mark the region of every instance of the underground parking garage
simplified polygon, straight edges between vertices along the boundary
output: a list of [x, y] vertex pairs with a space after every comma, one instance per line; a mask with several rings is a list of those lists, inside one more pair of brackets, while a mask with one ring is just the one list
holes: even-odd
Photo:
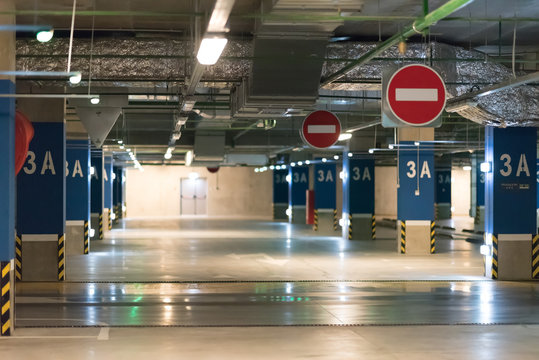
[[1, 199], [0, 204], [1, 320], [0, 353], [6, 357], [94, 358], [145, 357], [150, 354], [165, 358], [408, 358], [457, 357], [536, 358], [539, 256], [537, 176], [538, 62], [539, 7], [536, 1], [438, 0], [289, 1], [209, 0], [139, 2], [4, 0], [0, 5], [0, 73]]

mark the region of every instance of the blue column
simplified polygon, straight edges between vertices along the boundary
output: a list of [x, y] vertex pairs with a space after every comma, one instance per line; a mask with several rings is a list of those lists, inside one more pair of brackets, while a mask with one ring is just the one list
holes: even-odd
[[112, 215], [113, 201], [112, 197], [113, 179], [112, 171], [113, 167], [113, 161], [112, 156], [105, 156], [104, 169], [103, 175], [104, 185], [104, 209], [106, 209], [106, 224], [103, 226], [110, 231], [112, 228]]
[[65, 147], [65, 124], [61, 122], [34, 122], [34, 137], [30, 144], [27, 160], [17, 178], [17, 232], [22, 240], [22, 280], [29, 281], [48, 281], [65, 279], [65, 244], [64, 239], [66, 215], [66, 187], [65, 164], [66, 160]]
[[[9, 262], [14, 259], [15, 199], [15, 165], [14, 161], [15, 157], [15, 102], [14, 98], [0, 98], [0, 170], [0, 203], [0, 262]], [[13, 94], [15, 91], [14, 83], [9, 80], [0, 80], [0, 94]]]
[[398, 240], [399, 244], [399, 253], [431, 253], [435, 252], [434, 235], [434, 202], [435, 190], [434, 167], [434, 152], [432, 146], [426, 145], [415, 146], [412, 141], [405, 141], [400, 143], [398, 163], [398, 189], [397, 193], [398, 209], [397, 216], [400, 223]]
[[477, 153], [473, 155], [472, 162], [473, 173], [472, 184], [473, 188], [472, 193], [472, 214], [474, 217], [474, 221], [476, 229], [480, 230], [484, 230], [485, 216], [485, 173], [481, 172], [480, 164], [485, 161], [485, 155], [482, 153]]
[[436, 184], [435, 209], [435, 218], [439, 220], [448, 219], [452, 218], [451, 207], [451, 167], [437, 167], [435, 172]]
[[285, 169], [273, 170], [273, 219], [278, 220], [287, 220], [288, 216], [286, 215], [286, 211], [288, 207], [288, 183], [286, 179], [287, 173], [288, 175], [288, 170]]
[[492, 171], [485, 174], [486, 185], [485, 190], [485, 218], [486, 246], [483, 252], [487, 254], [486, 265], [486, 275], [495, 279], [512, 280], [521, 280], [539, 277], [539, 269], [533, 267], [532, 262], [538, 258], [531, 253], [536, 247], [536, 177], [533, 173], [537, 149], [537, 128], [497, 128], [487, 127], [485, 139], [485, 161], [491, 165]]
[[104, 162], [103, 151], [100, 149], [91, 149], [91, 165], [94, 172], [91, 178], [91, 228], [95, 231], [92, 240], [103, 239], [103, 230], [104, 192], [104, 180], [103, 182]]
[[[68, 232], [68, 238], [70, 233], [82, 234], [82, 254], [88, 254], [90, 245], [89, 240], [90, 204], [90, 144], [88, 140], [67, 140], [66, 145], [66, 222], [67, 227], [73, 226], [72, 232]], [[72, 239], [67, 238], [68, 248], [71, 248], [70, 243]], [[73, 246], [74, 249], [78, 249], [78, 246]], [[75, 238], [73, 241], [80, 240]]]
[[343, 218], [347, 220], [343, 229], [343, 238], [353, 240], [366, 240], [375, 239], [376, 235], [375, 216], [374, 209], [375, 203], [374, 160], [372, 156], [360, 155], [355, 155], [351, 158], [345, 153], [343, 164], [343, 170], [345, 175], [343, 181]]
[[288, 197], [289, 201], [290, 217], [291, 223], [306, 224], [306, 192], [309, 187], [309, 169], [307, 166], [303, 167], [296, 166], [294, 167], [289, 167], [289, 175], [290, 177]]
[[315, 211], [314, 222], [314, 229], [319, 231], [319, 229], [336, 231], [338, 228], [338, 222], [336, 206], [336, 183], [337, 179], [336, 168], [336, 163], [317, 161], [314, 166], [314, 190], [315, 202], [314, 207]]
[[121, 168], [117, 167], [118, 166], [113, 166], [113, 174], [114, 172], [113, 181], [113, 190], [112, 195], [113, 209], [114, 215], [115, 213], [114, 223], [117, 223], [119, 219], [119, 211], [121, 206], [119, 193], [120, 191], [119, 187], [121, 184]]

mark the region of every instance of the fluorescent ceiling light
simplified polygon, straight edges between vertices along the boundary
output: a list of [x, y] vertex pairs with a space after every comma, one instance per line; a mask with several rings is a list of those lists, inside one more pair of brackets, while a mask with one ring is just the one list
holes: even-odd
[[43, 43], [51, 40], [54, 34], [54, 30], [52, 29], [50, 30], [44, 31], [40, 31], [36, 34], [36, 38], [38, 41]]
[[191, 166], [193, 159], [193, 151], [188, 151], [185, 156], [185, 165], [187, 166]]
[[471, 171], [472, 169], [473, 168], [469, 165], [466, 165], [461, 168], [466, 171]]
[[201, 65], [211, 65], [215, 64], [221, 55], [222, 52], [227, 43], [227, 39], [223, 37], [216, 37], [212, 38], [203, 38], [197, 54], [197, 59]]
[[352, 134], [350, 133], [343, 133], [339, 135], [338, 141], [343, 141], [348, 140], [352, 138]]

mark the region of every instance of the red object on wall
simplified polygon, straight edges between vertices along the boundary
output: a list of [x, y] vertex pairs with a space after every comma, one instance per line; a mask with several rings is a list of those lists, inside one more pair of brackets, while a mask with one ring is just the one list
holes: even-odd
[[218, 172], [220, 168], [218, 167], [207, 167], [207, 170], [211, 173], [216, 173]]
[[311, 225], [315, 224], [314, 223], [314, 212], [315, 198], [315, 194], [314, 190], [307, 190], [306, 193], [306, 224]]
[[15, 170], [17, 175], [22, 168], [26, 160], [30, 143], [34, 135], [34, 129], [30, 121], [24, 114], [19, 111], [16, 111], [15, 124]]

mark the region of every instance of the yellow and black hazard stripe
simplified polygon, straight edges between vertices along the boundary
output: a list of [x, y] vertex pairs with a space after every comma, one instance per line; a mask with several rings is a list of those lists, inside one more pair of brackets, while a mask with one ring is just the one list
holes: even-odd
[[22, 280], [22, 242], [21, 237], [20, 235], [16, 235], [15, 248], [15, 278], [18, 280]]
[[475, 216], [474, 221], [475, 224], [479, 224], [480, 222], [481, 216], [480, 211], [480, 207], [478, 206], [476, 206], [476, 212]]
[[539, 235], [535, 235], [533, 238], [532, 243], [532, 278], [535, 279], [539, 279]]
[[430, 230], [430, 252], [431, 254], [435, 253], [436, 248], [435, 247], [435, 221], [431, 221]]
[[111, 230], [112, 228], [112, 216], [111, 218], [112, 210], [110, 209], [108, 209], [108, 230]]
[[353, 232], [352, 223], [352, 214], [349, 214], [348, 221], [349, 219], [348, 224], [348, 239], [351, 240], [352, 238], [352, 230]]
[[493, 233], [492, 238], [493, 253], [492, 256], [492, 272], [491, 270], [492, 275], [492, 279], [498, 279], [498, 242], [497, 235]]
[[333, 209], [333, 228], [335, 231], [338, 230], [338, 222], [337, 213], [337, 209]]
[[64, 281], [65, 279], [65, 235], [63, 234], [59, 234], [58, 237], [58, 280], [60, 281]]
[[405, 221], [401, 221], [400, 238], [400, 252], [401, 254], [405, 254], [406, 250], [406, 228]]
[[319, 221], [318, 214], [318, 209], [314, 209], [314, 223], [313, 227], [314, 231], [318, 231], [318, 225]]
[[99, 216], [99, 239], [103, 239], [103, 213], [100, 213]]
[[118, 205], [114, 205], [114, 210], [115, 216], [114, 223], [117, 224], [119, 220], [119, 214], [118, 209], [119, 209]]
[[11, 261], [2, 261], [0, 264], [1, 273], [0, 286], [1, 291], [0, 304], [1, 313], [0, 316], [0, 336], [7, 336], [11, 335], [11, 305], [10, 301], [11, 283], [10, 275], [11, 265]]
[[86, 221], [84, 223], [84, 254], [89, 254], [89, 223], [90, 222]]
[[374, 214], [372, 215], [371, 224], [371, 237], [373, 240], [376, 239], [376, 218]]

